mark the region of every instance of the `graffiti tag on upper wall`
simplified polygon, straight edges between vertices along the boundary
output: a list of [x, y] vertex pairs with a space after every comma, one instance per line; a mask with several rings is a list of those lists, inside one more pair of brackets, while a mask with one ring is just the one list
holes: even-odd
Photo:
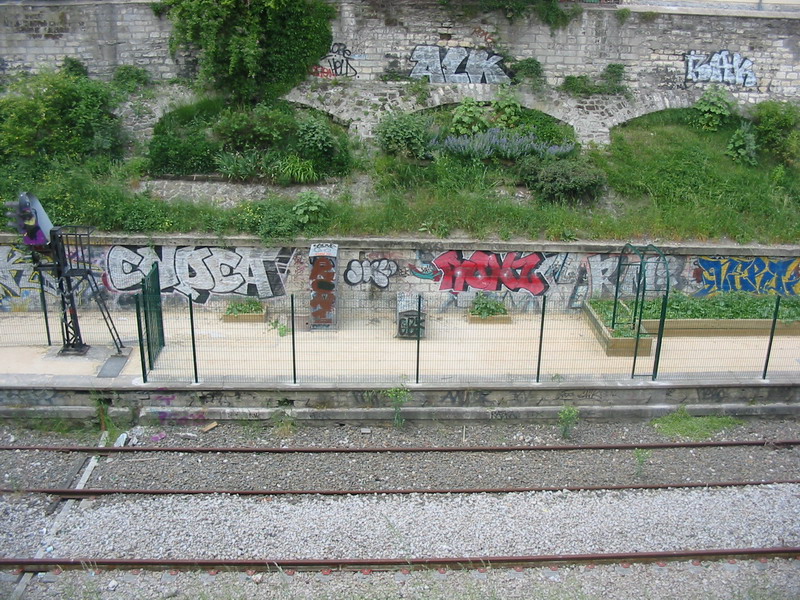
[[344, 276], [346, 282], [352, 286], [363, 284], [371, 283], [377, 287], [383, 289], [389, 286], [389, 279], [397, 273], [398, 269], [397, 263], [392, 260], [383, 258], [370, 261], [369, 259], [359, 260], [353, 259], [348, 264]]
[[753, 69], [753, 62], [737, 53], [731, 53], [727, 50], [721, 50], [710, 55], [702, 54], [693, 50], [685, 55], [686, 71], [686, 81], [717, 83], [747, 87], [757, 87], [757, 79]]
[[428, 77], [431, 83], [479, 83], [498, 84], [509, 83], [510, 79], [499, 64], [503, 57], [496, 54], [490, 56], [487, 51], [457, 47], [448, 49], [437, 46], [417, 46], [412, 53], [411, 62], [417, 62], [410, 74], [410, 78], [417, 78]]
[[547, 290], [548, 285], [542, 274], [537, 271], [545, 256], [538, 252], [525, 255], [517, 252], [499, 253], [489, 253], [481, 251], [473, 252], [469, 258], [464, 257], [462, 251], [448, 251], [431, 262], [441, 271], [440, 290], [458, 292], [470, 289], [496, 291], [505, 288], [512, 291], [524, 290], [534, 295], [541, 295]]
[[333, 43], [327, 55], [319, 62], [323, 63], [311, 67], [311, 74], [317, 77], [330, 79], [338, 77], [355, 77], [359, 74], [351, 62], [353, 56], [351, 52], [344, 43]]
[[698, 257], [694, 274], [695, 281], [703, 286], [695, 295], [706, 296], [719, 292], [740, 291], [765, 294], [772, 293], [788, 296], [800, 294], [800, 259], [792, 258], [775, 260], [767, 258]]
[[187, 246], [179, 247], [161, 246], [149, 247], [127, 246], [112, 246], [107, 253], [104, 280], [109, 289], [120, 291], [133, 291], [141, 288], [141, 280], [155, 262], [159, 265], [162, 292], [181, 292], [190, 296], [198, 302], [205, 303], [211, 294], [232, 294], [267, 298], [285, 295], [284, 283], [288, 264], [294, 252], [291, 248], [266, 249], [247, 247], [232, 248]]

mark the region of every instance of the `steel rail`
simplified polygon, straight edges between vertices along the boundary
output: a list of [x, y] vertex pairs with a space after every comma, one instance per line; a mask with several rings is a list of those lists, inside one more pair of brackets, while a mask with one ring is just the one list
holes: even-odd
[[568, 491], [572, 492], [591, 491], [658, 490], [693, 488], [713, 488], [759, 486], [789, 484], [800, 484], [800, 479], [788, 480], [709, 482], [699, 482], [660, 484], [626, 484], [602, 486], [557, 486], [514, 488], [437, 488], [429, 489], [415, 488], [356, 490], [274, 490], [203, 489], [84, 488], [80, 489], [64, 488], [0, 488], [0, 493], [16, 493], [45, 494], [59, 497], [63, 499], [75, 499], [99, 496], [118, 495], [203, 495], [220, 494], [244, 496], [279, 496], [302, 495], [338, 496], [349, 495], [371, 495], [452, 494], [500, 494], [534, 492], [549, 492]]
[[757, 447], [776, 448], [800, 446], [800, 440], [746, 440], [742, 441], [696, 442], [677, 443], [671, 442], [655, 443], [607, 444], [532, 446], [493, 446], [411, 447], [210, 447], [169, 447], [147, 446], [100, 447], [86, 446], [0, 446], [0, 451], [40, 451], [65, 453], [74, 452], [97, 454], [106, 454], [140, 452], [181, 453], [272, 453], [276, 454], [373, 453], [493, 453], [531, 451], [559, 451], [604, 450], [708, 448], [719, 447]]
[[742, 548], [620, 553], [564, 554], [520, 556], [495, 556], [365, 559], [114, 559], [85, 557], [81, 558], [0, 558], [0, 569], [18, 569], [25, 572], [41, 572], [56, 569], [180, 569], [185, 570], [208, 569], [264, 570], [268, 571], [333, 569], [347, 571], [367, 569], [382, 570], [414, 569], [419, 570], [436, 568], [467, 569], [486, 567], [515, 566], [537, 567], [549, 565], [611, 563], [645, 563], [665, 561], [780, 558], [794, 558], [800, 560], [800, 547], [774, 547], [770, 548]]

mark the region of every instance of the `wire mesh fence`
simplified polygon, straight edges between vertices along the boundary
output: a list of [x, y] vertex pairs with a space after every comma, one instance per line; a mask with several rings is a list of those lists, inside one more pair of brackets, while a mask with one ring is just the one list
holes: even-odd
[[[640, 339], [622, 339], [627, 346], [620, 350], [602, 338], [586, 308], [577, 309], [541, 298], [534, 310], [518, 311], [509, 306], [509, 315], [499, 318], [471, 318], [464, 303], [450, 294], [413, 295], [412, 304], [387, 293], [368, 300], [337, 298], [335, 322], [331, 327], [315, 327], [310, 295], [285, 296], [264, 301], [262, 313], [230, 315], [227, 303], [192, 304], [189, 298], [169, 296], [163, 302], [164, 347], [151, 369], [146, 366], [142, 375], [150, 382], [177, 383], [286, 383], [309, 384], [361, 383], [397, 386], [408, 383], [507, 384], [620, 381], [634, 379], [655, 379], [659, 381], [753, 379], [791, 380], [800, 377], [800, 325], [781, 304], [773, 319], [694, 322], [666, 319], [659, 354], [658, 323], [644, 320]], [[7, 346], [34, 346], [47, 344], [44, 312], [34, 296], [24, 309], [0, 312], [0, 344]], [[110, 345], [110, 338], [100, 313], [85, 302], [80, 309], [81, 332], [89, 345]], [[113, 310], [114, 321], [126, 346], [139, 345], [133, 301]], [[46, 294], [47, 318], [54, 347], [60, 344], [58, 299]]]
[[271, 300], [260, 314], [226, 315], [223, 304], [195, 310], [191, 319], [188, 307], [171, 307], [165, 314], [166, 348], [148, 377], [154, 381], [259, 382], [290, 383], [373, 383], [391, 385], [409, 383], [510, 384], [523, 383], [611, 381], [635, 378], [666, 380], [790, 378], [800, 375], [800, 331], [785, 326], [776, 312], [777, 331], [773, 334], [769, 320], [738, 328], [722, 322], [705, 323], [702, 330], [675, 320], [667, 322], [660, 349], [656, 335], [658, 323], [646, 322], [639, 340], [626, 339], [627, 347], [619, 351], [603, 342], [586, 311], [541, 301], [538, 310], [485, 318], [474, 317], [450, 295], [415, 296], [418, 306], [399, 303], [394, 297], [385, 295], [368, 303], [339, 298], [333, 327], [315, 328], [308, 295]]

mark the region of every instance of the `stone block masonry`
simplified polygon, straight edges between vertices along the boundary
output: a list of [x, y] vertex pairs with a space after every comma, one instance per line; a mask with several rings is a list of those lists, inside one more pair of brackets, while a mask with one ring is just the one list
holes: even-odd
[[[524, 105], [547, 113], [573, 126], [582, 142], [608, 143], [610, 127], [635, 117], [665, 108], [690, 106], [708, 85], [723, 84], [743, 107], [768, 99], [794, 100], [800, 97], [800, 49], [797, 36], [800, 12], [749, 16], [725, 14], [691, 14], [634, 12], [625, 20], [618, 19], [613, 8], [584, 6], [584, 13], [565, 28], [553, 32], [534, 17], [509, 20], [499, 12], [459, 17], [435, 0], [398, 0], [391, 3], [372, 0], [332, 0], [338, 10], [331, 49], [309, 73], [309, 81], [289, 94], [289, 100], [316, 108], [351, 126], [352, 133], [369, 138], [382, 115], [393, 110], [416, 110], [459, 102], [468, 96], [484, 102], [493, 98], [498, 86], [512, 81], [512, 61], [533, 58], [540, 62], [550, 91], [534, 94], [527, 85], [515, 86]], [[22, 4], [0, 4], [0, 74], [54, 68], [67, 56], [83, 60], [92, 75], [109, 78], [118, 64], [142, 66], [156, 79], [167, 79], [190, 73], [194, 62], [185, 57], [171, 58], [168, 48], [171, 25], [167, 17], [156, 17], [149, 2], [139, 0], [95, 2], [36, 0]], [[553, 91], [568, 76], [586, 75], [596, 79], [609, 64], [623, 64], [629, 97], [594, 97], [590, 103]], [[386, 78], [416, 79], [425, 77], [431, 81], [431, 99], [420, 104], [398, 83], [387, 83]]]

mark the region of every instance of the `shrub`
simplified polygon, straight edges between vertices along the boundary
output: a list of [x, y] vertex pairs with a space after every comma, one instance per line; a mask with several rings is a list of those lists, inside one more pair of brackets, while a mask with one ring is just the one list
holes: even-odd
[[88, 77], [88, 69], [82, 61], [73, 57], [65, 56], [60, 69], [63, 74], [78, 77]]
[[489, 128], [489, 122], [486, 108], [478, 104], [473, 98], [467, 97], [459, 104], [453, 112], [450, 128], [452, 132], [457, 135], [465, 135], [479, 133], [485, 131]]
[[491, 102], [492, 115], [491, 119], [494, 125], [498, 127], [507, 129], [516, 127], [520, 122], [522, 112], [520, 102], [508, 87], [504, 86], [498, 90], [495, 100]]
[[430, 120], [418, 114], [406, 113], [390, 113], [382, 119], [376, 130], [376, 136], [381, 150], [387, 154], [413, 157], [418, 159], [426, 157], [428, 144], [431, 138], [430, 127]]
[[739, 128], [733, 134], [727, 146], [725, 154], [733, 158], [734, 162], [741, 162], [753, 166], [757, 165], [756, 158], [756, 139], [752, 129], [752, 124], [748, 121], [743, 121]]
[[328, 217], [329, 209], [328, 203], [318, 194], [314, 192], [306, 191], [299, 194], [292, 208], [295, 217], [300, 224], [305, 227], [317, 225], [324, 223]]
[[605, 174], [582, 157], [558, 160], [543, 160], [533, 174], [531, 172], [525, 180], [526, 186], [540, 193], [545, 200], [567, 203], [571, 203], [594, 200], [606, 184]]
[[587, 75], [571, 76], [566, 76], [560, 88], [570, 95], [577, 97], [588, 97], [594, 95], [603, 95], [628, 94], [628, 90], [624, 83], [624, 65], [615, 63], [611, 63], [605, 67], [599, 76], [597, 82]]
[[145, 69], [130, 65], [120, 65], [115, 69], [112, 80], [113, 84], [122, 91], [129, 93], [137, 92], [140, 88], [150, 86], [152, 82], [151, 76]]
[[0, 155], [24, 157], [34, 156], [75, 158], [101, 154], [115, 157], [121, 155], [123, 137], [118, 119], [113, 113], [113, 95], [108, 84], [60, 72], [49, 72], [20, 80], [11, 85], [9, 91], [0, 100]]
[[257, 150], [248, 150], [242, 153], [220, 153], [215, 158], [216, 170], [221, 174], [229, 179], [242, 181], [252, 179], [258, 176], [262, 173], [262, 154]]
[[243, 99], [278, 97], [305, 79], [310, 68], [329, 51], [332, 40], [330, 21], [336, 13], [334, 8], [322, 0], [295, 0], [291, 1], [253, 0], [246, 2], [220, 2], [216, 0], [165, 0], [173, 26], [172, 50], [183, 47], [193, 50], [200, 48], [199, 59], [200, 77], [218, 89]]
[[217, 166], [216, 158], [222, 149], [221, 144], [210, 135], [209, 123], [214, 121], [222, 108], [221, 99], [207, 98], [192, 104], [181, 106], [165, 114], [155, 126], [148, 153], [149, 173], [153, 175], [184, 175], [213, 172]]
[[527, 155], [544, 156], [564, 156], [574, 151], [574, 145], [568, 144], [561, 146], [544, 143], [539, 140], [535, 133], [529, 130], [517, 130], [511, 131], [492, 128], [485, 132], [472, 135], [448, 136], [443, 140], [433, 139], [430, 145], [431, 150], [440, 150], [460, 158], [481, 160], [494, 157], [506, 160], [517, 160]]
[[694, 126], [701, 129], [709, 131], [717, 131], [721, 126], [727, 122], [734, 113], [735, 105], [729, 93], [724, 89], [716, 85], [712, 85], [704, 91], [702, 95], [692, 108], [692, 115], [689, 122]]
[[480, 291], [478, 291], [474, 298], [470, 308], [469, 313], [482, 319], [492, 316], [509, 314], [507, 308], [502, 300], [498, 298], [494, 298]]
[[226, 150], [239, 151], [249, 148], [267, 149], [291, 138], [295, 135], [298, 126], [293, 110], [284, 104], [272, 105], [260, 103], [251, 110], [243, 109], [227, 109], [221, 113], [212, 127], [213, 133], [223, 145]]
[[800, 161], [800, 106], [789, 102], [766, 101], [757, 104], [753, 112], [753, 117], [758, 141], [761, 147], [786, 162], [795, 162]]
[[327, 172], [337, 148], [336, 140], [327, 123], [318, 118], [309, 118], [300, 123], [298, 128], [296, 148], [299, 156], [312, 161], [319, 172]]
[[545, 81], [543, 70], [540, 62], [534, 58], [527, 58], [518, 61], [514, 61], [511, 65], [512, 77], [513, 82], [519, 84], [526, 81], [530, 83], [534, 91], [541, 89], [544, 85]]

